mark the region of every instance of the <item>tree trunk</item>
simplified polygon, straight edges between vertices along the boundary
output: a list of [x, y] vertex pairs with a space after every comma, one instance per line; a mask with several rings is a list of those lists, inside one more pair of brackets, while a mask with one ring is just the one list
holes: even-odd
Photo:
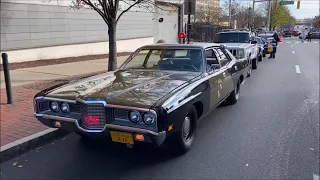
[[116, 35], [116, 25], [114, 22], [112, 25], [108, 27], [109, 43], [109, 52], [108, 67], [108, 71], [113, 71], [117, 69], [117, 52]]

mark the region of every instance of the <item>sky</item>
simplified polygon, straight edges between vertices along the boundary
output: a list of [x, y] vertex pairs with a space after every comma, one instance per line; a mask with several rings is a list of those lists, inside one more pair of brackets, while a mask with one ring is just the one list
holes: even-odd
[[[293, 5], [287, 5], [291, 12], [293, 16], [297, 19], [302, 19], [312, 17], [319, 15], [320, 7], [320, 0], [301, 0], [300, 9], [297, 9], [297, 0], [293, 0], [295, 1], [295, 4]], [[252, 7], [253, 0], [235, 0], [235, 1], [247, 6], [250, 4]], [[224, 2], [228, 2], [230, 0], [220, 0], [220, 2], [221, 6]], [[260, 3], [256, 3], [255, 6], [259, 6]]]

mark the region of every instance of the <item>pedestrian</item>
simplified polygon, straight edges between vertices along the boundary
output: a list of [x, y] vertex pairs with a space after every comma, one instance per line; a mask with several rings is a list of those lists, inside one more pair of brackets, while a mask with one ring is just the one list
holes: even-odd
[[311, 42], [312, 33], [311, 29], [308, 33], [308, 42]]
[[302, 30], [301, 35], [301, 39], [303, 43], [306, 37], [305, 30]]
[[[278, 31], [274, 31], [273, 37], [274, 39], [272, 44], [271, 42], [271, 44], [273, 48], [272, 53], [271, 51], [269, 59], [274, 58], [275, 58], [276, 48], [278, 44], [279, 40], [280, 42], [279, 36], [277, 32]], [[276, 45], [273, 44], [274, 42], [275, 44]]]
[[280, 41], [279, 35], [278, 35], [277, 31], [274, 31], [273, 37], [275, 41], [277, 47], [279, 41]]

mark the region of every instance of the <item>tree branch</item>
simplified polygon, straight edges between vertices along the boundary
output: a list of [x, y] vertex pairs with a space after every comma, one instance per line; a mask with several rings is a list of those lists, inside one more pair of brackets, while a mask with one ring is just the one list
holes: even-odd
[[117, 24], [122, 15], [131, 9], [132, 7], [141, 2], [141, 0], [137, 0], [136, 2], [131, 5], [126, 9], [121, 12], [116, 21], [116, 25]]
[[94, 4], [90, 1], [92, 0], [82, 0], [84, 3], [91, 7], [97, 12], [99, 13], [99, 14], [104, 20], [107, 24], [109, 26], [110, 23], [107, 17], [107, 13], [102, 13], [100, 9], [93, 5]]

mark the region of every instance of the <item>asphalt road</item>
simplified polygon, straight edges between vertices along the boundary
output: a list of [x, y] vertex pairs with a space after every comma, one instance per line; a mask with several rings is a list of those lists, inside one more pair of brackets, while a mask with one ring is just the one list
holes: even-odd
[[136, 147], [129, 149], [122, 146], [112, 146], [101, 143], [94, 143], [89, 146], [82, 143], [77, 135], [72, 134], [11, 160], [1, 164], [1, 179], [87, 179], [91, 178], [114, 179], [118, 178], [131, 179], [278, 179], [319, 179], [319, 108], [319, 43], [294, 43], [300, 41], [290, 39], [279, 45], [276, 59], [265, 59], [253, 73], [252, 77], [248, 78], [241, 88], [240, 100], [236, 105], [219, 108], [202, 121], [199, 126], [197, 140], [192, 150], [188, 153], [179, 157], [173, 157], [164, 149], [157, 149], [146, 147]]

